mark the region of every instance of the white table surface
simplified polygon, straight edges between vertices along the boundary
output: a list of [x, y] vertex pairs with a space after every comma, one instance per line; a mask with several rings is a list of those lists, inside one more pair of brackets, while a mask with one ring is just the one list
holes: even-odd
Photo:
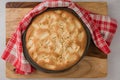
[[[107, 2], [108, 4], [108, 15], [116, 19], [117, 19], [118, 23], [118, 26], [117, 31], [112, 42], [111, 47], [110, 45], [111, 51], [111, 52], [108, 56], [108, 73], [107, 77], [103, 78], [86, 78], [88, 79], [82, 78], [77, 78], [75, 79], [86, 80], [120, 80], [120, 0], [72, 0], [74, 1], [91, 2], [95, 1], [98, 2], [102, 2], [100, 1]], [[1, 56], [3, 51], [5, 47], [5, 6], [6, 2], [12, 2], [10, 1], [15, 2], [13, 1], [17, 2], [28, 1], [26, 2], [32, 1], [30, 2], [43, 1], [41, 0], [0, 0], [0, 56]], [[22, 79], [10, 79], [6, 78], [5, 73], [5, 63], [0, 57], [0, 80], [24, 80]], [[34, 80], [32, 79], [23, 79], [26, 80]], [[48, 80], [47, 78], [45, 79], [44, 77], [44, 80]], [[72, 80], [73, 80], [73, 78], [69, 79]], [[38, 79], [33, 79], [36, 80], [40, 80]], [[53, 80], [52, 78], [51, 80]], [[59, 80], [61, 80], [60, 78]]]

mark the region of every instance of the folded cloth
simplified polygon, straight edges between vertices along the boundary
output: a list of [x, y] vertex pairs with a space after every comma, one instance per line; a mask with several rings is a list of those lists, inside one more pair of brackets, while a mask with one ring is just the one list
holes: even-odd
[[16, 73], [21, 74], [28, 74], [34, 71], [35, 70], [29, 63], [25, 58], [23, 54], [22, 42], [21, 38], [23, 33], [26, 29], [31, 21], [32, 18], [38, 14], [39, 14], [44, 11], [49, 7], [66, 7], [71, 9], [75, 11], [86, 25], [90, 31], [91, 35], [92, 35], [92, 39], [94, 43], [96, 46], [97, 47], [106, 54], [110, 53], [110, 51], [109, 47], [113, 37], [116, 31], [117, 25], [117, 21], [107, 16], [103, 16], [101, 15], [95, 14], [84, 9], [79, 6], [75, 3], [74, 3], [69, 0], [46, 0], [39, 4], [28, 13], [20, 22], [15, 32], [12, 36], [8, 42], [6, 47], [3, 53], [2, 58], [3, 59], [8, 62], [12, 64], [16, 69], [15, 68]]

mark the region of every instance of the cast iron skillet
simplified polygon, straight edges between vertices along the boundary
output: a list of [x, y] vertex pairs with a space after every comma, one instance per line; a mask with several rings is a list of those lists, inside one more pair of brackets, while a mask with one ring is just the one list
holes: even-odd
[[[87, 34], [87, 42], [85, 50], [83, 54], [80, 58], [78, 62], [75, 63], [75, 64], [68, 68], [63, 70], [50, 70], [43, 68], [37, 64], [37, 63], [33, 61], [31, 57], [29, 56], [26, 46], [26, 39], [25, 41], [26, 37], [26, 33], [29, 27], [29, 25], [27, 29], [23, 34], [22, 36], [23, 48], [23, 52], [25, 57], [30, 64], [35, 68], [41, 71], [49, 73], [54, 73], [63, 72], [70, 69], [71, 68], [81, 61], [81, 60], [86, 54], [86, 53], [88, 50], [90, 44], [91, 36], [89, 31], [87, 27], [83, 22], [78, 15], [79, 14], [77, 14], [71, 9], [67, 8], [63, 7], [65, 8], [61, 7], [63, 8], [59, 7], [57, 8], [49, 8], [46, 10], [44, 11], [53, 10], [65, 10], [75, 15], [79, 20], [82, 24]], [[33, 17], [32, 21], [34, 19]], [[41, 12], [41, 14], [42, 14], [42, 13]], [[35, 17], [36, 17], [36, 16], [35, 15]]]

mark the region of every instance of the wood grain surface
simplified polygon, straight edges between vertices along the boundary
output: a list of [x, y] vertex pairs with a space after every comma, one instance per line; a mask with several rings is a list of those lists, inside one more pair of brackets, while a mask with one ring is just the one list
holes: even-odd
[[[91, 40], [91, 43], [87, 54], [78, 64], [68, 71], [60, 73], [55, 74], [45, 73], [41, 71], [36, 71], [33, 73], [29, 75], [21, 75], [17, 74], [14, 72], [14, 68], [11, 64], [7, 63], [6, 64], [6, 77], [11, 78], [59, 78], [57, 77], [62, 78], [66, 77], [69, 78], [75, 78], [73, 77], [80, 78], [87, 78], [105, 77], [107, 74], [107, 55], [106, 55], [97, 48], [95, 46]], [[10, 2], [6, 4], [6, 42], [8, 41], [11, 36], [11, 35], [15, 30], [17, 26], [20, 21], [32, 8], [38, 4], [40, 3], [38, 2]], [[103, 15], [107, 15], [107, 3], [105, 2], [76, 2], [82, 7], [83, 7], [88, 10], [94, 13], [97, 13]]]

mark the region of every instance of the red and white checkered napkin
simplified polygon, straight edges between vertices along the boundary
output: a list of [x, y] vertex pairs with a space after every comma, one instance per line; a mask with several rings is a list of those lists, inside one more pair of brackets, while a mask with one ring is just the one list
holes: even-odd
[[113, 19], [107, 16], [105, 16], [94, 14], [82, 8], [76, 4], [72, 2], [69, 0], [45, 0], [30, 11], [20, 22], [16, 30], [13, 34], [6, 47], [3, 53], [2, 58], [3, 59], [6, 61], [11, 63], [16, 69], [16, 73], [21, 74], [28, 74], [34, 71], [34, 69], [25, 58], [23, 54], [23, 51], [21, 37], [23, 32], [25, 31], [31, 20], [34, 16], [44, 11], [49, 7], [67, 7], [75, 11], [80, 17], [87, 26], [91, 33], [93, 42], [95, 43], [96, 47], [97, 47], [106, 54], [110, 53], [110, 51], [109, 47], [112, 39], [116, 31], [117, 25], [116, 20]]

